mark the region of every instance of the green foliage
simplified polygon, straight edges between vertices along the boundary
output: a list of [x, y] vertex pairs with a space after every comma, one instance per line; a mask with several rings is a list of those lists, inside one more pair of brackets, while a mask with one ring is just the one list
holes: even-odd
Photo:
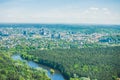
[[80, 78], [70, 78], [70, 80], [90, 80], [90, 78], [82, 77]]
[[50, 69], [50, 73], [53, 74], [54, 74], [54, 69]]
[[26, 64], [19, 61], [13, 61], [10, 57], [9, 55], [8, 57], [8, 53], [3, 53], [3, 51], [0, 51], [0, 80], [50, 80], [47, 76], [43, 70], [32, 69], [26, 65]]
[[[118, 76], [119, 73], [120, 75], [120, 63], [118, 63], [120, 60], [120, 47], [118, 46], [116, 47], [110, 47], [92, 48], [83, 48], [79, 49], [75, 48], [69, 49], [62, 49], [44, 50], [29, 50], [26, 54], [22, 54], [23, 57], [27, 59], [31, 59], [37, 62], [38, 63], [43, 64], [47, 66], [51, 67], [60, 71], [66, 78], [66, 79], [70, 79], [71, 77], [75, 78], [75, 75], [73, 74], [76, 74], [76, 80], [79, 77], [88, 77], [88, 75], [91, 79], [104, 80], [113, 80], [112, 75]], [[29, 57], [30, 56], [32, 57]]]
[[86, 72], [88, 71], [88, 66], [86, 65], [84, 65], [82, 69], [85, 73]]

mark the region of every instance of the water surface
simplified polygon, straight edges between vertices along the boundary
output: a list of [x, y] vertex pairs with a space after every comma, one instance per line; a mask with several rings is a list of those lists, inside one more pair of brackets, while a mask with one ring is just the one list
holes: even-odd
[[50, 73], [50, 68], [46, 66], [42, 65], [40, 65], [32, 61], [28, 61], [24, 59], [18, 54], [15, 55], [14, 56], [13, 54], [12, 59], [17, 60], [26, 61], [27, 65], [31, 67], [32, 68], [40, 68], [38, 67], [45, 69], [43, 70], [47, 70], [47, 74], [50, 79], [53, 80], [64, 80], [64, 78], [60, 72], [56, 70], [55, 69], [55, 73], [53, 74]]

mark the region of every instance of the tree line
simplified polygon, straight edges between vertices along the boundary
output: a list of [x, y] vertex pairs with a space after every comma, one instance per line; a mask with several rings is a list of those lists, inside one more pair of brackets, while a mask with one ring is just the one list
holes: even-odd
[[120, 62], [119, 64], [120, 58], [120, 47], [118, 46], [114, 47], [110, 47], [92, 48], [85, 48], [77, 49], [79, 48], [66, 49], [62, 49], [44, 50], [29, 50], [25, 53], [22, 54], [22, 57], [29, 60], [33, 60], [38, 63], [43, 64], [47, 66], [51, 67], [58, 70], [63, 74], [66, 79], [75, 78], [84, 77], [88, 77], [93, 80], [93, 79], [102, 80], [113, 80], [119, 77], [120, 77]]

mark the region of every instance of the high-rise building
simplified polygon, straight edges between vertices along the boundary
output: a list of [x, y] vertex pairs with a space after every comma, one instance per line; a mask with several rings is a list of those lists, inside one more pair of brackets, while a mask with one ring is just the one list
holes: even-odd
[[39, 32], [40, 35], [44, 35], [44, 29], [41, 29]]
[[61, 35], [59, 33], [57, 38], [60, 39], [61, 37]]
[[2, 35], [2, 32], [0, 30], [0, 35]]
[[23, 35], [25, 35], [26, 37], [27, 33], [26, 31], [25, 31], [23, 31]]
[[51, 34], [51, 38], [55, 38], [54, 34]]

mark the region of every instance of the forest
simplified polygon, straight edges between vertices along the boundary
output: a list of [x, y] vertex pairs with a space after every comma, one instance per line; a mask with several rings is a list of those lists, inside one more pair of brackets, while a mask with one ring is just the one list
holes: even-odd
[[75, 48], [69, 49], [62, 49], [44, 50], [28, 50], [25, 54], [24, 52], [21, 56], [26, 59], [35, 61], [36, 62], [40, 64], [44, 64], [45, 65], [58, 70], [62, 73], [67, 80], [80, 80], [76, 78], [84, 77], [89, 78], [92, 80], [116, 80], [119, 76], [120, 78], [120, 62], [119, 64], [120, 58], [120, 47], [118, 46], [114, 46], [116, 47], [110, 47], [92, 48], [83, 48], [79, 49]]
[[26, 66], [26, 62], [22, 62], [19, 60], [15, 61], [10, 57], [15, 54], [19, 54], [24, 60], [28, 61], [32, 61], [38, 64], [43, 65], [49, 67], [52, 73], [55, 74], [54, 72], [58, 71], [62, 75], [63, 79], [68, 80], [119, 80], [120, 78], [120, 26], [118, 25], [84, 25], [60, 24], [0, 24], [0, 80], [50, 80], [52, 79], [44, 70], [40, 70], [32, 68], [30, 68], [27, 64]]
[[46, 74], [47, 73], [43, 71], [38, 69], [34, 69], [29, 67], [23, 62], [19, 61], [20, 60], [16, 61], [12, 60], [10, 56], [11, 56], [10, 53], [6, 52], [2, 50], [1, 52], [0, 50], [0, 80], [50, 80]]

